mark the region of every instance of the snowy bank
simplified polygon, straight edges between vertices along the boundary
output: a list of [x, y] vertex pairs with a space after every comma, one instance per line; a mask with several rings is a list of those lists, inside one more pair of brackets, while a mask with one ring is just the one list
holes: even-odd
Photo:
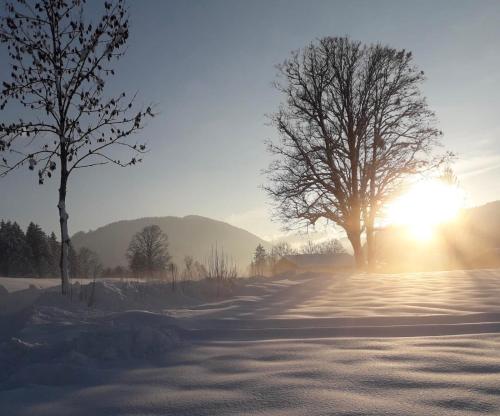
[[26, 384], [42, 384], [46, 385], [80, 383], [92, 378], [95, 370], [104, 366], [121, 367], [135, 361], [152, 361], [163, 358], [168, 351], [181, 344], [181, 338], [175, 318], [149, 310], [160, 310], [171, 304], [189, 301], [187, 295], [173, 292], [167, 284], [118, 282], [114, 284], [99, 282], [85, 285], [73, 284], [71, 298], [61, 296], [57, 288], [39, 290], [35, 287], [10, 293], [0, 289], [0, 386], [5, 389]]

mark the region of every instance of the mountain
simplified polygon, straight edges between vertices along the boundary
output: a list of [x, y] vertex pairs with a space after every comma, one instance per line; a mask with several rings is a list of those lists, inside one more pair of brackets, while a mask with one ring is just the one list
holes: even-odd
[[112, 267], [127, 264], [125, 253], [130, 241], [135, 233], [150, 225], [158, 225], [168, 237], [169, 243], [169, 251], [175, 263], [181, 266], [185, 255], [190, 255], [196, 260], [203, 262], [215, 244], [225, 252], [237, 265], [241, 271], [245, 271], [250, 262], [256, 246], [261, 244], [268, 249], [269, 243], [245, 230], [233, 226], [223, 222], [200, 216], [191, 215], [180, 218], [171, 216], [143, 218], [132, 220], [125, 220], [112, 223], [99, 228], [93, 231], [76, 233], [72, 238], [72, 244], [76, 249], [86, 247], [98, 253], [102, 262], [105, 267]]
[[465, 230], [464, 234], [468, 236], [472, 239], [478, 240], [492, 247], [499, 248], [500, 246], [500, 201], [493, 201], [481, 206], [476, 207], [466, 210], [463, 216], [463, 221]]

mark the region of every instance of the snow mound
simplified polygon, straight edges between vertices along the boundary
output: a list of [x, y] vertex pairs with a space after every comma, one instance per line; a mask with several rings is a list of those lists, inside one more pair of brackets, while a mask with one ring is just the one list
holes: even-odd
[[81, 354], [94, 359], [111, 360], [135, 358], [145, 358], [157, 356], [168, 351], [180, 343], [180, 338], [177, 330], [173, 323], [173, 319], [162, 315], [141, 311], [130, 311], [122, 313], [118, 313], [101, 319], [99, 327], [80, 332], [73, 340], [71, 347], [71, 352]]
[[95, 314], [83, 317], [76, 313], [58, 308], [59, 307], [46, 307], [34, 308], [30, 318], [26, 320], [25, 326], [14, 336], [0, 343], [0, 384], [7, 386], [29, 384], [57, 385], [62, 384], [80, 383], [86, 379], [86, 374], [90, 375], [96, 373], [91, 370], [106, 366], [122, 366], [128, 362], [140, 360], [153, 360], [162, 357], [182, 342], [174, 319], [164, 315], [141, 311], [131, 311], [108, 314]]
[[71, 294], [68, 298], [61, 296], [59, 287], [39, 288], [32, 284], [28, 288], [9, 292], [0, 288], [0, 315], [7, 315], [17, 313], [32, 306], [58, 306], [62, 309], [74, 310], [79, 309], [87, 309], [107, 311], [145, 310], [156, 311], [194, 305], [208, 301], [231, 297], [244, 283], [231, 281], [221, 282], [206, 280], [178, 282], [174, 287], [167, 281], [116, 281], [105, 280], [94, 282], [76, 282], [71, 285]]
[[175, 319], [164, 314], [132, 309], [135, 305], [142, 305], [146, 299], [136, 296], [137, 292], [131, 285], [117, 286], [105, 283], [73, 286], [71, 297], [61, 295], [57, 289], [39, 290], [33, 288], [2, 295], [3, 313], [0, 317], [0, 390], [29, 384], [50, 385], [62, 385], [92, 382], [105, 367], [125, 367], [133, 362], [162, 360], [168, 352], [182, 343]]
[[199, 281], [178, 282], [174, 287], [169, 282], [155, 281], [144, 282], [140, 281], [100, 281], [83, 285], [76, 282], [73, 286], [73, 297], [77, 298], [95, 308], [108, 311], [121, 311], [135, 309], [158, 311], [175, 307], [198, 304], [202, 301], [229, 297], [233, 294], [236, 283], [232, 282], [218, 283], [206, 279]]

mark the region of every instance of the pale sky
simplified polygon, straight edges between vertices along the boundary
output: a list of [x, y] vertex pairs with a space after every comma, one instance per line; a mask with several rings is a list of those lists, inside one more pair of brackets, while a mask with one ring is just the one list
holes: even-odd
[[[261, 172], [270, 163], [263, 140], [277, 136], [264, 115], [277, 109], [281, 98], [271, 86], [276, 74], [275, 66], [289, 56], [290, 51], [304, 46], [317, 37], [343, 35], [368, 43], [380, 42], [412, 51], [416, 62], [428, 75], [424, 90], [432, 109], [436, 111], [444, 137], [445, 148], [459, 154], [455, 169], [471, 206], [500, 198], [500, 49], [500, 1], [325, 1], [190, 1], [130, 0], [131, 32], [127, 55], [119, 64], [111, 87], [132, 93], [139, 91], [139, 103], [155, 102], [160, 113], [140, 134], [147, 138], [151, 151], [140, 165], [131, 168], [103, 167], [80, 172], [70, 180], [68, 200], [70, 232], [93, 229], [112, 221], [148, 216], [183, 215], [196, 214], [226, 221], [268, 239], [280, 232], [279, 224], [271, 222], [269, 200], [259, 186], [266, 181]], [[0, 218], [16, 220], [24, 227], [32, 220], [48, 231], [57, 230], [57, 180], [38, 186], [36, 174], [25, 169], [0, 180]], [[6, 51], [0, 51], [0, 82], [6, 70]], [[91, 5], [100, 7], [101, 2], [93, 1]]]

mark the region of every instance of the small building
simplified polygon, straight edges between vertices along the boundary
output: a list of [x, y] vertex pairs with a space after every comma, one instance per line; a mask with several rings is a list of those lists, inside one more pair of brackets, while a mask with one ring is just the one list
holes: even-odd
[[345, 253], [336, 253], [334, 254], [310, 254], [288, 255], [281, 258], [276, 264], [274, 268], [274, 274], [290, 273], [291, 272], [297, 273], [312, 272], [327, 272], [347, 270], [354, 268], [354, 259], [352, 255]]

